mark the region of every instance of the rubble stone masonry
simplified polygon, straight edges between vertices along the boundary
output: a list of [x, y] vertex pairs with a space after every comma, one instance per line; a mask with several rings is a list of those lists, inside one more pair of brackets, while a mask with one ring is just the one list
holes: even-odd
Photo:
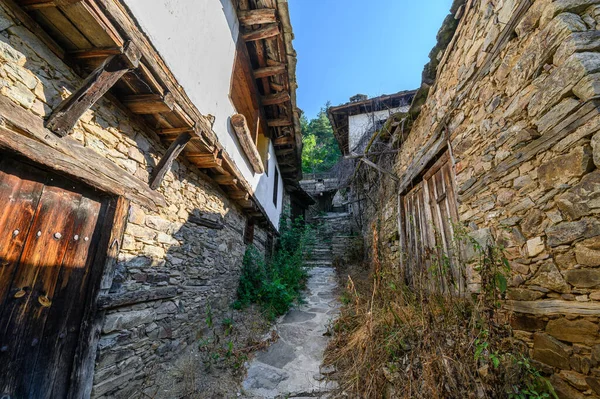
[[[532, 357], [549, 374], [560, 398], [600, 398], [600, 171], [600, 114], [597, 99], [600, 91], [600, 0], [481, 0], [467, 2], [460, 12], [462, 19], [451, 43], [438, 69], [437, 78], [395, 161], [394, 172], [401, 180], [436, 132], [446, 134], [454, 171], [460, 221], [478, 238], [490, 237], [505, 248], [511, 267], [507, 306], [514, 310], [513, 327], [515, 335], [527, 343]], [[379, 195], [384, 203], [378, 216], [381, 227], [380, 238], [388, 265], [397, 265], [401, 250], [397, 228], [398, 186], [384, 176]], [[472, 270], [468, 272], [470, 290], [477, 291], [478, 275]]]
[[[137, 295], [142, 298], [152, 290], [170, 298], [107, 309], [98, 351], [92, 398], [128, 398], [145, 388], [154, 393], [153, 385], [161, 367], [171, 361], [189, 345], [193, 344], [209, 307], [218, 321], [235, 297], [245, 246], [243, 238], [246, 219], [237, 206], [226, 197], [224, 193], [201, 172], [185, 161], [176, 160], [164, 180], [159, 190], [168, 205], [153, 212], [132, 202], [116, 274], [111, 292], [116, 294], [131, 293], [134, 302]], [[7, 9], [0, 5], [0, 93], [42, 119], [81, 84], [82, 80], [28, 30], [17, 22]], [[71, 136], [144, 182], [148, 182], [150, 173], [166, 149], [155, 134], [114, 101], [104, 98], [89, 110], [77, 124]], [[188, 220], [195, 213], [223, 219], [224, 229], [207, 228]], [[266, 240], [266, 231], [256, 228], [254, 242], [261, 250]]]

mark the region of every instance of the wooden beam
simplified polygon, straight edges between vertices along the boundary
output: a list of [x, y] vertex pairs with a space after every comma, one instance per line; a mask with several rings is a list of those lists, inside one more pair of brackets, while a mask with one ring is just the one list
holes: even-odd
[[239, 143], [251, 164], [255, 173], [261, 174], [264, 173], [264, 167], [257, 149], [252, 139], [252, 135], [249, 129], [245, 116], [240, 114], [236, 114], [231, 117], [231, 123], [237, 136]]
[[174, 102], [173, 97], [169, 92], [163, 96], [156, 94], [145, 94], [125, 96], [122, 100], [123, 104], [127, 106], [131, 111], [137, 114], [155, 114], [172, 111], [174, 107]]
[[165, 175], [171, 167], [173, 162], [183, 150], [187, 144], [192, 138], [192, 134], [188, 132], [184, 132], [179, 135], [176, 140], [172, 143], [163, 157], [153, 171], [150, 178], [150, 185], [151, 189], [156, 190], [160, 185]]
[[15, 103], [7, 97], [0, 95], [0, 114], [5, 127], [0, 127], [0, 148], [18, 154], [50, 169], [82, 182], [102, 192], [123, 196], [155, 211], [160, 206], [166, 206], [164, 199], [161, 195], [151, 190], [146, 183], [128, 173], [113, 162], [68, 136], [60, 139], [44, 126], [43, 120]]
[[84, 50], [78, 50], [68, 53], [68, 56], [74, 59], [84, 59], [103, 58], [108, 57], [112, 55], [118, 55], [122, 53], [123, 49], [119, 47], [107, 47], [105, 48], [96, 48]]
[[275, 152], [277, 156], [284, 156], [296, 153], [294, 148], [287, 148], [285, 149], [276, 149]]
[[268, 126], [271, 127], [278, 127], [293, 126], [293, 122], [290, 120], [286, 118], [282, 118], [278, 119], [272, 119], [267, 121]]
[[69, 133], [83, 114], [102, 97], [106, 94], [111, 87], [126, 73], [137, 66], [141, 55], [139, 51], [129, 41], [124, 48], [122, 54], [109, 56], [101, 65], [92, 72], [77, 91], [73, 93], [66, 99], [62, 101], [52, 113], [46, 122], [46, 127], [62, 137]]
[[203, 153], [205, 154], [195, 153], [187, 153], [186, 156], [191, 162], [200, 168], [213, 168], [222, 165], [222, 159], [217, 157], [215, 154], [207, 153], [209, 154]]
[[262, 102], [263, 106], [274, 105], [281, 104], [290, 101], [291, 98], [289, 93], [287, 92], [279, 92], [272, 94], [263, 96], [262, 98]]
[[253, 73], [256, 80], [257, 79], [264, 78], [278, 75], [283, 74], [287, 71], [286, 69], [286, 65], [282, 63], [281, 64], [273, 66], [269, 66], [256, 69]]
[[21, 5], [27, 10], [32, 10], [44, 8], [55, 7], [64, 7], [72, 5], [83, 0], [21, 0]]
[[216, 183], [220, 185], [235, 186], [238, 184], [238, 179], [233, 176], [229, 175], [218, 175], [213, 177], [213, 179]]
[[235, 191], [229, 191], [227, 194], [231, 199], [236, 200], [248, 200], [249, 198], [249, 194], [246, 192], [237, 190]]
[[379, 171], [380, 172], [385, 174], [392, 178], [395, 182], [399, 182], [400, 180], [398, 177], [391, 172], [384, 169], [374, 163], [366, 158], [362, 157], [360, 160], [367, 165]]
[[600, 303], [596, 302], [583, 302], [549, 299], [551, 300], [529, 301], [521, 301], [509, 300], [504, 303], [503, 307], [513, 312], [540, 315], [562, 315], [566, 314], [573, 315], [584, 315], [597, 316], [600, 312]]
[[239, 200], [238, 202], [242, 208], [247, 209], [252, 209], [252, 210], [256, 209], [255, 203], [251, 200]]
[[275, 146], [293, 145], [294, 144], [294, 140], [292, 136], [283, 136], [281, 137], [275, 138], [274, 142], [273, 140]]
[[242, 35], [243, 40], [247, 42], [261, 40], [280, 35], [279, 25], [275, 23], [276, 24], [269, 24], [256, 30], [251, 30], [245, 31]]
[[263, 8], [264, 9], [259, 9], [243, 11], [238, 11], [238, 16], [240, 23], [244, 26], [259, 25], [273, 23], [277, 22], [275, 9]]

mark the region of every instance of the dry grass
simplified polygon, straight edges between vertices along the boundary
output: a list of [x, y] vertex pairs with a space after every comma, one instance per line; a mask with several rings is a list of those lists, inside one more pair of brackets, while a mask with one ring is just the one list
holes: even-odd
[[[512, 338], [506, 315], [491, 309], [480, 300], [432, 293], [427, 290], [404, 285], [400, 276], [379, 271], [380, 266], [377, 262], [371, 267], [375, 270], [368, 276], [369, 267], [364, 265], [339, 268], [339, 273], [346, 281], [346, 291], [341, 295], [345, 305], [335, 327], [336, 333], [327, 350], [325, 362], [335, 366], [338, 372], [335, 377], [340, 386], [339, 397], [364, 398], [507, 398], [509, 393], [522, 393], [534, 385], [538, 390], [541, 383], [533, 370], [525, 369], [530, 363], [518, 354], [524, 349]], [[521, 396], [525, 398], [534, 398], [539, 396]], [[431, 286], [425, 283], [421, 287]]]

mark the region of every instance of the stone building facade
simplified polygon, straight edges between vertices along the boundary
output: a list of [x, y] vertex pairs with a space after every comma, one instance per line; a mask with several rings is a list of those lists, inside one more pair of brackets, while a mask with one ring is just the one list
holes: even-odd
[[[98, 254], [93, 259], [102, 258], [102, 270], [88, 272], [98, 277], [80, 296], [67, 302], [67, 309], [81, 309], [83, 324], [57, 331], [56, 342], [75, 332], [75, 365], [70, 364], [71, 359], [50, 364], [47, 368], [55, 373], [48, 383], [56, 397], [131, 398], [145, 390], [157, 393], [161, 368], [173, 363], [185, 349], [195, 344], [208, 308], [220, 321], [235, 298], [243, 256], [248, 242], [248, 228], [253, 229], [253, 243], [263, 252], [277, 233], [277, 220], [264, 210], [267, 204], [281, 213], [284, 189], [299, 190], [290, 173], [280, 169], [275, 153], [267, 165], [267, 174], [282, 177], [279, 195], [267, 192], [268, 203], [262, 207], [253, 192], [242, 195], [227, 188], [233, 183], [243, 183], [229, 176], [227, 183], [214, 172], [224, 170], [214, 165], [206, 169], [185, 155], [173, 160], [156, 190], [149, 188], [151, 176], [166, 153], [165, 137], [157, 134], [157, 129], [112, 93], [100, 98], [84, 112], [66, 137], [58, 137], [43, 123], [60, 104], [85, 83], [82, 71], [69, 62], [73, 58], [58, 56], [50, 36], [26, 13], [32, 9], [10, 2], [0, 2], [0, 103], [2, 123], [0, 130], [0, 180], [21, 176], [24, 183], [13, 187], [2, 182], [2, 190], [13, 190], [10, 197], [0, 193], [3, 214], [11, 214], [3, 201], [7, 198], [14, 202], [19, 189], [36, 180], [25, 177], [30, 173], [44, 173], [45, 192], [62, 189], [58, 202], [81, 191], [99, 198], [98, 225], [84, 237], [79, 235], [77, 222], [69, 227], [75, 235], [52, 231], [50, 239], [95, 242]], [[18, 341], [14, 330], [5, 329], [3, 323], [0, 375], [9, 375], [8, 366], [19, 357], [9, 358]], [[32, 387], [0, 378], [0, 393], [37, 397]], [[2, 312], [23, 295], [37, 295], [35, 286], [26, 286], [17, 291], [2, 292]], [[32, 339], [31, 347], [48, 338], [24, 326], [22, 340]], [[52, 309], [52, 295], [47, 291], [39, 295], [40, 315], [47, 308]], [[20, 230], [2, 220], [2, 232], [17, 238]], [[64, 264], [57, 278], [66, 287], [69, 269]], [[4, 240], [0, 252], [3, 268], [9, 261]], [[283, 147], [292, 157], [298, 149], [288, 145], [271, 147], [273, 151]], [[77, 15], [66, 2], [61, 9], [66, 15]], [[19, 172], [13, 176], [2, 167], [16, 165]], [[39, 9], [49, 10], [59, 6], [52, 1]], [[110, 234], [105, 239], [103, 223], [108, 224]], [[223, 147], [213, 154], [226, 157]], [[40, 265], [59, 268], [61, 262]], [[41, 228], [36, 237], [43, 237], [47, 232]], [[50, 331], [51, 316], [45, 329]], [[203, 129], [203, 135], [215, 134]]]
[[[551, 375], [551, 380], [560, 398], [594, 398], [600, 396], [600, 256], [600, 221], [598, 217], [600, 190], [600, 116], [597, 99], [600, 75], [600, 0], [483, 0], [479, 1], [456, 1], [438, 37], [439, 44], [431, 53], [432, 62], [426, 67], [423, 84], [407, 114], [404, 130], [396, 129], [392, 139], [397, 141], [398, 153], [387, 166], [392, 177], [382, 172], [375, 206], [364, 203], [365, 212], [371, 216], [363, 228], [371, 239], [377, 229], [382, 256], [390, 267], [411, 267], [404, 255], [414, 253], [415, 235], [427, 229], [425, 225], [411, 226], [406, 220], [419, 218], [414, 203], [424, 204], [430, 221], [438, 219], [429, 210], [442, 210], [442, 218], [464, 225], [478, 241], [503, 246], [512, 268], [505, 307], [514, 312], [512, 325], [515, 336], [524, 341], [538, 366]], [[480, 278], [474, 270], [466, 270], [464, 281], [471, 292], [479, 290]], [[436, 179], [439, 170], [444, 170], [444, 176]], [[449, 224], [446, 234], [453, 233]]]

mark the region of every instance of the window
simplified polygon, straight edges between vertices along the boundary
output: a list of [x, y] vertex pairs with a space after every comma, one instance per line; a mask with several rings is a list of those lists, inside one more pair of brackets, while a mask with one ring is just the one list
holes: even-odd
[[278, 168], [275, 168], [274, 179], [273, 199], [273, 202], [276, 208], [277, 208], [278, 198], [278, 193], [279, 173], [277, 169]]
[[252, 244], [254, 239], [254, 221], [250, 219], [247, 219], [247, 221], [244, 233], [244, 243], [248, 245], [248, 244]]

